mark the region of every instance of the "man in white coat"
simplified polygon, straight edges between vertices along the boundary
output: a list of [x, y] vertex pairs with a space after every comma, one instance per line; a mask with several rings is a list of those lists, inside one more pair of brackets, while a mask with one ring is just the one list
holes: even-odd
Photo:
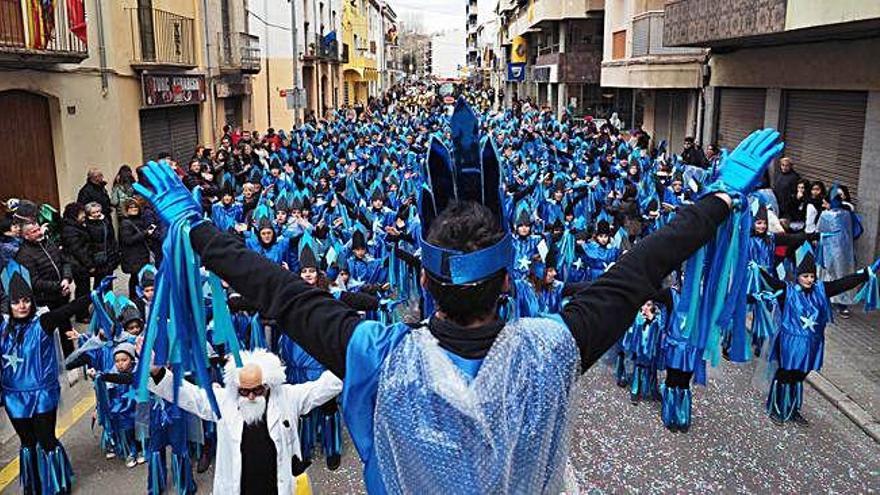
[[[291, 462], [294, 455], [301, 456], [300, 441], [298, 434], [298, 418], [339, 394], [343, 383], [329, 371], [325, 372], [315, 381], [294, 385], [286, 384], [284, 370], [279, 357], [265, 350], [259, 349], [254, 351], [241, 351], [243, 367], [238, 369], [231, 359], [227, 362], [224, 377], [226, 387], [214, 384], [214, 391], [219, 403], [221, 419], [214, 415], [205, 392], [198, 387], [184, 381], [178, 393], [178, 407], [206, 420], [217, 422], [217, 451], [213, 492], [219, 494], [294, 494], [296, 485]], [[153, 368], [149, 389], [165, 400], [173, 400], [173, 375], [163, 368]], [[276, 462], [265, 462], [274, 457]]]

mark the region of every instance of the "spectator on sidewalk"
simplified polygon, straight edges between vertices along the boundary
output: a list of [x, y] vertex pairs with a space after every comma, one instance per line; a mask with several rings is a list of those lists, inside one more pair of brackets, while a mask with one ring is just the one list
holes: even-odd
[[20, 232], [20, 224], [14, 221], [14, 219], [10, 214], [0, 219], [0, 272], [4, 268], [9, 260], [14, 258], [19, 249], [21, 243]]
[[689, 136], [684, 139], [683, 149], [681, 156], [682, 163], [702, 168], [706, 168], [707, 164], [707, 160], [705, 155], [700, 147], [696, 145], [693, 137]]
[[137, 299], [138, 272], [151, 261], [151, 251], [149, 243], [157, 228], [157, 224], [148, 224], [141, 213], [141, 206], [135, 198], [130, 198], [125, 205], [125, 215], [120, 222], [119, 233], [119, 244], [121, 248], [121, 268], [124, 273], [129, 274], [129, 298], [133, 301]]
[[823, 205], [827, 192], [826, 188], [823, 182], [819, 181], [814, 181], [810, 187], [810, 194], [807, 201], [805, 225], [805, 232], [809, 234], [816, 232], [819, 215], [824, 209]]
[[95, 269], [92, 289], [97, 286], [103, 278], [113, 273], [119, 262], [119, 252], [115, 232], [112, 224], [109, 219], [102, 211], [99, 204], [95, 203], [85, 204], [86, 218], [86, 226], [89, 236], [89, 247]]
[[[86, 227], [86, 217], [85, 208], [80, 204], [75, 202], [67, 205], [64, 209], [61, 237], [63, 258], [71, 268], [75, 289], [75, 297], [79, 298], [89, 294], [91, 289], [90, 278], [95, 272], [93, 257], [89, 245], [89, 233]], [[89, 319], [88, 311], [84, 311], [76, 315], [77, 321], [85, 324]]]
[[795, 192], [796, 185], [801, 176], [795, 170], [791, 158], [785, 156], [779, 160], [779, 166], [772, 188], [780, 210], [780, 218], [790, 219], [792, 212], [792, 207], [791, 202], [792, 196]]
[[116, 215], [118, 223], [125, 215], [126, 205], [127, 201], [136, 195], [132, 185], [135, 181], [134, 173], [129, 165], [122, 165], [119, 169], [113, 183], [110, 196], [111, 205], [115, 208]]
[[[41, 226], [31, 219], [21, 225], [23, 242], [14, 260], [26, 268], [30, 274], [34, 300], [37, 307], [44, 306], [51, 310], [62, 307], [70, 301], [71, 289], [71, 284], [73, 277], [70, 265], [64, 261], [60, 249], [47, 238]], [[72, 350], [72, 342], [62, 339], [62, 345], [65, 355], [69, 354]], [[70, 321], [58, 326], [62, 334], [71, 329]]]
[[99, 204], [103, 213], [109, 215], [111, 211], [111, 201], [106, 189], [106, 182], [104, 179], [103, 172], [99, 169], [95, 168], [91, 168], [88, 172], [86, 183], [80, 188], [77, 198], [77, 202], [83, 205], [94, 202]]

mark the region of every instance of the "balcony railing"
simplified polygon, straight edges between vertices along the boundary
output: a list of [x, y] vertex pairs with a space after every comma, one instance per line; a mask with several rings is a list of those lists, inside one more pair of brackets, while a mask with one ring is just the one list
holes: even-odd
[[559, 51], [560, 45], [559, 43], [551, 43], [553, 44], [542, 45], [537, 48], [537, 52], [539, 56], [547, 54], [555, 53]]
[[[31, 61], [43, 63], [77, 63], [88, 57], [87, 28], [85, 12], [74, 9], [68, 9], [68, 2], [58, 1], [53, 3], [51, 8], [44, 7], [42, 2], [22, 2], [18, 0], [0, 0], [0, 60]], [[30, 19], [42, 18], [42, 22], [31, 24]]]
[[175, 66], [192, 68], [197, 66], [194, 33], [194, 19], [157, 9], [137, 8], [128, 8], [132, 37], [132, 65], [139, 66]]
[[652, 11], [641, 14], [633, 19], [632, 34], [632, 57], [637, 57], [659, 55], [698, 55], [702, 53], [701, 49], [697, 48], [665, 46], [663, 42], [665, 17], [663, 11]]
[[319, 60], [340, 61], [340, 57], [338, 45], [338, 40], [334, 39], [326, 41], [327, 35], [315, 34], [307, 37], [309, 40], [303, 55], [304, 60]]
[[258, 36], [253, 35], [246, 33], [217, 33], [220, 40], [219, 46], [221, 47], [221, 68], [227, 70], [253, 74], [259, 73], [261, 66], [261, 50]]

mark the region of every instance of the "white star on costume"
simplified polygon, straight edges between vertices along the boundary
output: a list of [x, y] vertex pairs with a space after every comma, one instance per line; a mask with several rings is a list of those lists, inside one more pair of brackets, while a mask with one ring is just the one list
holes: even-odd
[[577, 258], [575, 262], [572, 264], [577, 270], [581, 270], [583, 267], [583, 263], [582, 259], [578, 258]]
[[815, 326], [817, 323], [812, 316], [807, 317], [801, 316], [800, 319], [802, 323], [802, 329], [808, 329], [811, 331], [815, 331]]
[[4, 368], [12, 366], [13, 373], [17, 372], [18, 365], [24, 361], [24, 359], [19, 357], [17, 354], [13, 353], [14, 354], [3, 354], [2, 357], [6, 361], [3, 365]]
[[524, 256], [517, 260], [517, 268], [521, 270], [528, 270], [530, 266], [530, 260], [526, 257]]

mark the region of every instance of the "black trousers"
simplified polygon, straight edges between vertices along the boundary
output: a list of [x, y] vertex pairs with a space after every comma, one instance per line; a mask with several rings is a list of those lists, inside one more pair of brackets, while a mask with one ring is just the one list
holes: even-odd
[[667, 369], [666, 374], [665, 383], [667, 387], [672, 387], [682, 389], [686, 389], [690, 388], [690, 383], [693, 373], [694, 372], [687, 372], [676, 369]]
[[791, 370], [780, 368], [776, 370], [775, 379], [781, 383], [792, 384], [804, 381], [808, 373], [797, 370]]
[[36, 415], [30, 418], [9, 419], [19, 439], [22, 447], [28, 447], [32, 448], [39, 444], [42, 449], [47, 452], [55, 449], [58, 445], [58, 441], [55, 435], [56, 419], [57, 409], [51, 411]]
[[[58, 328], [63, 355], [67, 358], [74, 349], [74, 343], [66, 337], [65, 333], [73, 328], [73, 327], [69, 319], [60, 324]], [[48, 302], [44, 305], [51, 311], [64, 306], [69, 303], [70, 300], [60, 299], [54, 301]]]

